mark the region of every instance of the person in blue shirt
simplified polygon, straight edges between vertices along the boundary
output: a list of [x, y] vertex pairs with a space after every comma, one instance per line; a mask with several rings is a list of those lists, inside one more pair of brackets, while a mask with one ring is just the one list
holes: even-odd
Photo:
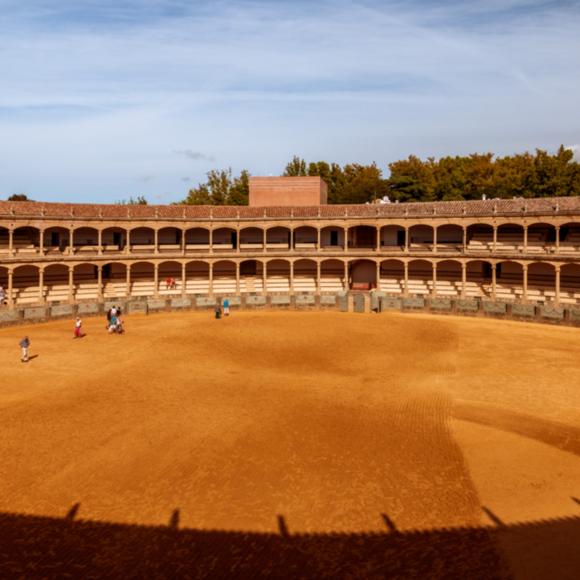
[[226, 297], [223, 302], [223, 310], [224, 316], [229, 316], [229, 310], [230, 304], [228, 299]]

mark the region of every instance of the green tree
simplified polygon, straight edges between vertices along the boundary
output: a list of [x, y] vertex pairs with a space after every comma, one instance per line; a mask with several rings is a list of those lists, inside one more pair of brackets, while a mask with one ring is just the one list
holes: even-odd
[[283, 176], [307, 176], [306, 165], [305, 160], [297, 156], [294, 156], [291, 162], [287, 164], [283, 174]]
[[148, 202], [144, 196], [136, 196], [136, 198], [133, 198], [132, 196], [127, 199], [124, 199], [116, 202], [117, 205], [148, 205]]
[[35, 201], [28, 198], [27, 194], [21, 193], [19, 194], [13, 194], [8, 197], [7, 201]]
[[195, 188], [190, 189], [186, 198], [181, 203], [193, 205], [247, 205], [249, 196], [249, 179], [250, 175], [247, 170], [242, 170], [239, 177], [233, 177], [231, 168], [224, 170], [212, 170], [207, 173], [207, 179], [205, 183], [199, 185]]

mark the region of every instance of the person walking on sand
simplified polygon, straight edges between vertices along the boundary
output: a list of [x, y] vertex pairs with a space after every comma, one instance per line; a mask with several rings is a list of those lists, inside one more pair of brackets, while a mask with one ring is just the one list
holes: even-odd
[[82, 338], [82, 322], [80, 318], [81, 317], [77, 317], [75, 323], [74, 338]]
[[230, 306], [229, 299], [227, 298], [225, 298], [223, 302], [223, 310], [224, 316], [229, 316], [229, 310]]
[[222, 315], [221, 306], [218, 301], [215, 306], [214, 315], [215, 313], [215, 319], [217, 320], [221, 319], [221, 313]]
[[24, 362], [28, 362], [29, 360], [29, 351], [30, 341], [27, 335], [20, 341], [19, 345], [21, 348], [21, 361]]

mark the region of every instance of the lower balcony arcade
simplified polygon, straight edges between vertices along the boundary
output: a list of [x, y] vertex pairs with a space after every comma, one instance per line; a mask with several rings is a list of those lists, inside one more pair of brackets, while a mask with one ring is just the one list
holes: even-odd
[[392, 295], [423, 295], [472, 298], [477, 297], [493, 300], [564, 304], [580, 304], [580, 263], [555, 264], [547, 262], [524, 263], [515, 261], [398, 259], [373, 260], [369, 259], [315, 259], [302, 258], [297, 260], [274, 259], [166, 261], [155, 263], [151, 261], [67, 264], [4, 266], [0, 266], [0, 296], [6, 306], [77, 302], [122, 298], [129, 296], [158, 297], [263, 293], [336, 293], [346, 290], [377, 290]]

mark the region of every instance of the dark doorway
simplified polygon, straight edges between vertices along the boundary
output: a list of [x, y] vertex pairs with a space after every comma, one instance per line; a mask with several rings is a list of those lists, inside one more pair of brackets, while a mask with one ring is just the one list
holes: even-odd
[[330, 232], [330, 245], [333, 246], [338, 246], [338, 231], [334, 231], [334, 230]]
[[237, 232], [233, 231], [232, 233], [231, 231], [231, 244], [233, 249], [236, 249], [237, 247]]
[[397, 245], [400, 246], [405, 246], [405, 231], [403, 230], [398, 230], [397, 233]]
[[121, 232], [113, 232], [113, 245], [118, 247], [122, 250], [122, 236]]
[[257, 272], [257, 262], [254, 260], [248, 261], [243, 262], [240, 266], [240, 275], [245, 276], [255, 276]]
[[51, 232], [51, 246], [56, 247], [60, 247], [60, 233], [58, 232]]

